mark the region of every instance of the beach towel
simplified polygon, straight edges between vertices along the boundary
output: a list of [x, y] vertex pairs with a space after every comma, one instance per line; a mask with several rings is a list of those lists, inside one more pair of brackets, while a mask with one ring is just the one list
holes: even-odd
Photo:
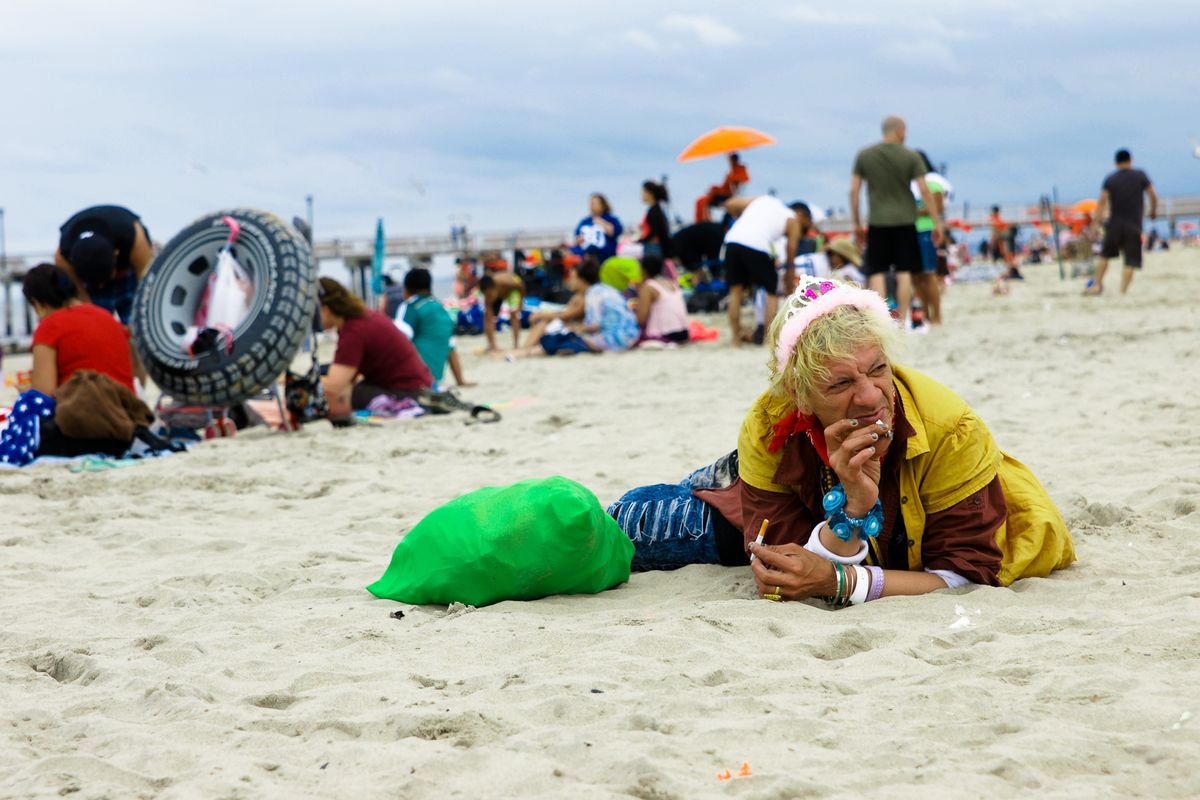
[[523, 481], [509, 486], [483, 488], [460, 497], [432, 511], [401, 539], [383, 576], [366, 588], [375, 596], [415, 604], [465, 604], [479, 607], [506, 600], [531, 600], [558, 594], [598, 593], [628, 581], [634, 546], [587, 488], [562, 476]]
[[53, 417], [55, 409], [55, 399], [37, 390], [30, 389], [19, 396], [7, 420], [7, 424], [0, 434], [0, 463], [12, 466], [26, 466], [36, 458], [40, 439], [40, 427], [42, 418]]
[[372, 398], [367, 407], [370, 416], [374, 416], [404, 419], [412, 419], [424, 415], [425, 411], [417, 401], [411, 398], [395, 398], [385, 393]]

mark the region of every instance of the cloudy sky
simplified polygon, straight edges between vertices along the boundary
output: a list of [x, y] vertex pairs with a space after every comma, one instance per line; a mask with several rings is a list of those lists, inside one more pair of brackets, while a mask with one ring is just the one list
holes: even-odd
[[1093, 196], [1117, 146], [1128, 146], [1163, 194], [1200, 194], [1200, 161], [1192, 157], [1189, 135], [1200, 138], [1200, 87], [1194, 0], [1016, 2], [1000, 0], [914, 4], [887, 2], [494, 2], [175, 0], [4, 0], [0, 7], [0, 206], [5, 207], [9, 253], [52, 251], [60, 222], [82, 206], [113, 201], [135, 209], [161, 241], [203, 213], [233, 205], [265, 207], [289, 217], [304, 212], [304, 195], [315, 195], [317, 237], [371, 235], [376, 216], [384, 216], [390, 234], [440, 232], [464, 218], [477, 230], [570, 226], [584, 213], [589, 191], [605, 191], [624, 218], [640, 218], [640, 181], [667, 174], [679, 210], [724, 172], [720, 161], [677, 164], [674, 156], [697, 134], [724, 123], [756, 126], [777, 136], [778, 146], [747, 152], [753, 190], [843, 207], [855, 149], [876, 139], [881, 116], [898, 112], [909, 120], [909, 141], [946, 165], [959, 197], [975, 204], [1032, 201], [1055, 184], [1066, 199]]

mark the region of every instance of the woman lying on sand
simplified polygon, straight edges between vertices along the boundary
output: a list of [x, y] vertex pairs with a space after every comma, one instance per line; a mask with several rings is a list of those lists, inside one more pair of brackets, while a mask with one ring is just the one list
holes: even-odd
[[1032, 472], [1000, 450], [985, 425], [957, 395], [931, 378], [893, 363], [897, 330], [880, 296], [849, 284], [805, 277], [771, 326], [770, 384], [744, 418], [736, 452], [694, 473], [679, 484], [643, 487], [627, 493], [608, 510], [635, 543], [634, 569], [672, 568], [691, 563], [745, 564], [748, 549], [759, 592], [772, 600], [820, 597], [839, 606], [891, 595], [912, 595], [969, 584], [1006, 585], [1019, 578], [1046, 575], [1075, 561], [1072, 543], [1060, 514]]

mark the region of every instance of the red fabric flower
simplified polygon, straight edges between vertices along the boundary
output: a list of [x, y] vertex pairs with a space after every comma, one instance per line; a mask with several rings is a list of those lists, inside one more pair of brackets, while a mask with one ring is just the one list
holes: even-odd
[[791, 414], [784, 417], [773, 426], [773, 437], [768, 446], [768, 452], [774, 453], [781, 449], [790, 437], [800, 433], [806, 434], [811, 443], [816, 450], [823, 463], [829, 464], [827, 448], [823, 430], [814, 416], [802, 414], [797, 410]]

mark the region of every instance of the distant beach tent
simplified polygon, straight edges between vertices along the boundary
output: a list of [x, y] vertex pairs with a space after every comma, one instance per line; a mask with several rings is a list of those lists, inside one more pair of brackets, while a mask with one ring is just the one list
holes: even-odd
[[680, 153], [677, 160], [682, 162], [726, 154], [759, 146], [775, 144], [776, 140], [769, 135], [751, 128], [741, 127], [720, 127], [697, 138]]

